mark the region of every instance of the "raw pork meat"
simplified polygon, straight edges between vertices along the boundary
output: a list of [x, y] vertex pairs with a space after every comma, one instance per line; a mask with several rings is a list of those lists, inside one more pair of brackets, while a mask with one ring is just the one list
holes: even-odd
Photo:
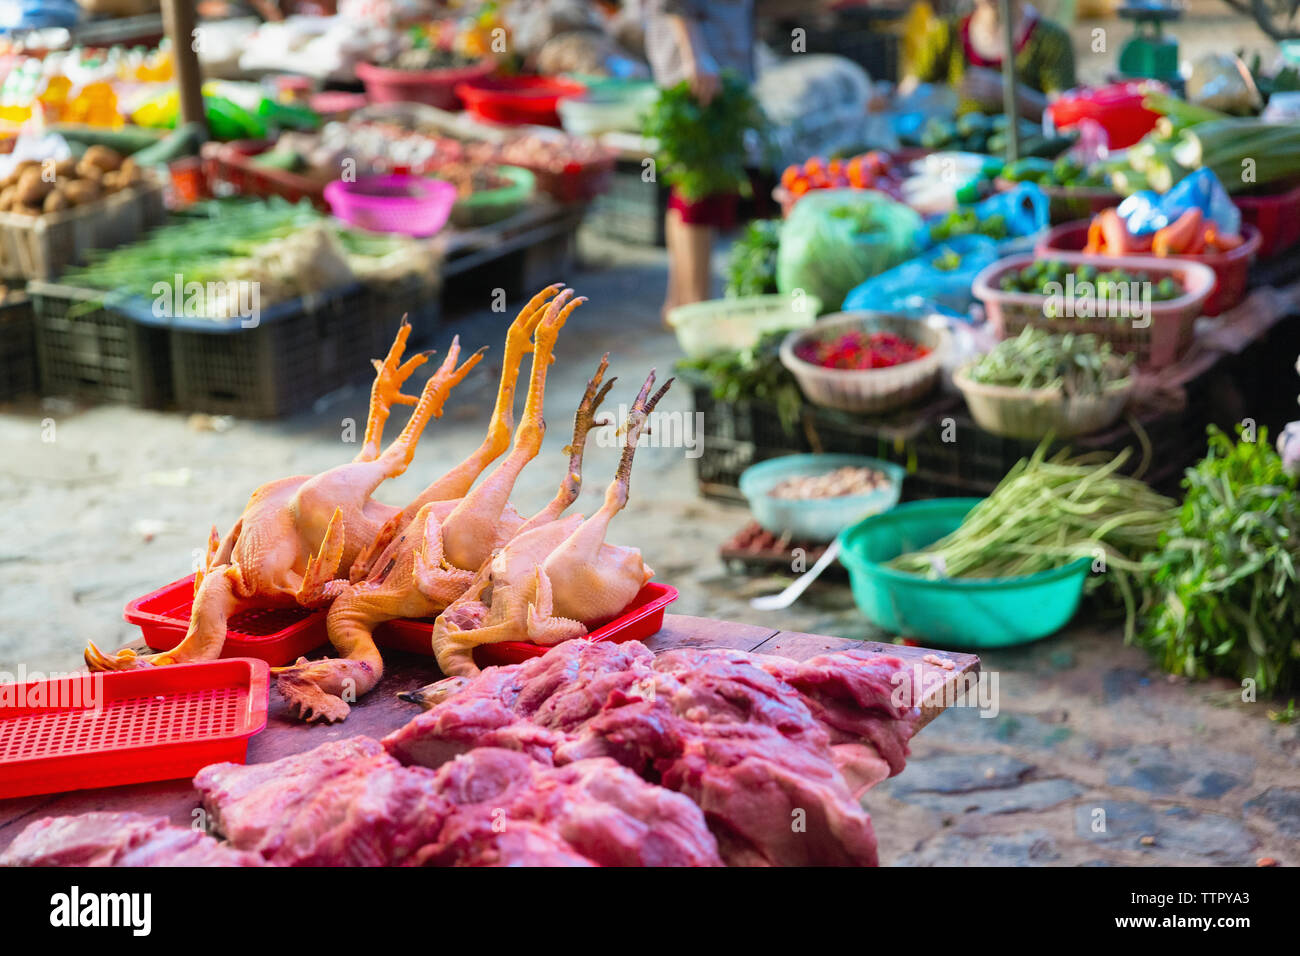
[[42, 818], [27, 826], [0, 856], [0, 866], [66, 866], [89, 867], [140, 866], [259, 866], [264, 864], [258, 855], [235, 850], [192, 828], [173, 826], [164, 817], [151, 817], [129, 812], [92, 812], [75, 816]]
[[636, 641], [617, 645], [571, 641], [526, 664], [488, 670], [456, 695], [385, 738], [385, 748], [404, 762], [436, 767], [450, 756], [483, 745], [515, 749], [537, 761], [564, 767], [609, 757], [648, 780], [688, 796], [705, 811], [726, 862], [752, 864], [875, 864], [875, 841], [869, 818], [855, 800], [857, 793], [903, 766], [915, 711], [891, 705], [890, 696], [902, 662], [854, 651], [799, 663], [736, 651], [682, 649], [655, 657]]

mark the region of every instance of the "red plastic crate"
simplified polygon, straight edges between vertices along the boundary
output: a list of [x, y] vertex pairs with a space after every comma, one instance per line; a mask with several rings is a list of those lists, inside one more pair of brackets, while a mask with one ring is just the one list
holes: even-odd
[[258, 197], [278, 196], [295, 203], [305, 198], [322, 211], [329, 212], [329, 207], [324, 198], [325, 182], [293, 172], [262, 166], [252, 162], [252, 158], [272, 148], [273, 143], [265, 140], [243, 140], [226, 143], [205, 143], [200, 152], [208, 191], [216, 194], [222, 184], [240, 195]]
[[[679, 590], [669, 585], [652, 582], [645, 585], [621, 615], [608, 622], [591, 622], [597, 625], [584, 639], [591, 641], [611, 641], [617, 643], [649, 637], [662, 628], [665, 607], [678, 598]], [[428, 619], [388, 621], [375, 631], [375, 644], [384, 649], [399, 650], [432, 657], [431, 639], [433, 621]], [[529, 642], [513, 641], [479, 646], [475, 650], [475, 661], [481, 666], [515, 664], [544, 654], [551, 648]]]
[[[227, 633], [221, 656], [225, 658], [255, 658], [275, 667], [288, 664], [327, 642], [326, 611], [291, 607], [251, 608], [237, 612], [228, 622]], [[191, 614], [194, 574], [128, 603], [123, 618], [140, 627], [146, 645], [157, 650], [169, 650], [181, 642], [187, 630]]]
[[270, 672], [262, 660], [233, 659], [148, 669], [78, 675], [0, 687], [0, 798], [190, 777], [208, 763], [245, 761], [248, 739], [266, 726]]
[[[1213, 290], [1202, 307], [1204, 315], [1216, 316], [1237, 304], [1245, 296], [1249, 269], [1261, 244], [1260, 231], [1253, 226], [1243, 223], [1242, 230], [1243, 242], [1236, 248], [1223, 253], [1169, 256], [1169, 261], [1173, 262], [1185, 260], [1205, 264], [1214, 270], [1216, 282]], [[1058, 252], [1081, 252], [1086, 245], [1089, 221], [1081, 220], [1055, 227], [1036, 245], [1035, 254], [1041, 258], [1050, 258]]]

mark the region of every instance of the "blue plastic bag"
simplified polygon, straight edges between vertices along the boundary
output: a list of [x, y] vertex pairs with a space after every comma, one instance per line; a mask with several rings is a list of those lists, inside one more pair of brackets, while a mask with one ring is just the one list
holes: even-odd
[[[844, 311], [870, 310], [925, 314], [938, 312], [968, 319], [973, 299], [971, 288], [975, 276], [986, 266], [1000, 258], [998, 243], [986, 236], [964, 235], [943, 242], [920, 255], [862, 283], [850, 291], [842, 305]], [[953, 254], [961, 259], [955, 268], [942, 268]]]
[[[997, 193], [966, 208], [974, 210], [978, 218], [983, 220], [995, 215], [1002, 215], [1006, 225], [1006, 238], [996, 241], [1003, 255], [1031, 249], [1038, 236], [1049, 227], [1050, 215], [1050, 200], [1037, 184], [1023, 181], [1011, 190]], [[965, 237], [957, 236], [936, 240], [932, 234], [933, 227], [947, 215], [941, 213], [927, 221], [922, 244], [928, 248], [936, 242], [946, 242]]]
[[1149, 235], [1177, 220], [1188, 209], [1199, 208], [1207, 222], [1213, 222], [1220, 232], [1227, 235], [1239, 235], [1241, 226], [1241, 214], [1211, 169], [1203, 167], [1192, 172], [1162, 195], [1150, 190], [1139, 191], [1126, 198], [1118, 207], [1117, 212], [1125, 222], [1130, 233], [1136, 236]]

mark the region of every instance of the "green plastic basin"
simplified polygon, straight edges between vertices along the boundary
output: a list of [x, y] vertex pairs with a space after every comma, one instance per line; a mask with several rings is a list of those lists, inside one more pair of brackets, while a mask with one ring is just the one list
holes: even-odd
[[899, 554], [922, 549], [955, 530], [965, 516], [982, 498], [956, 498], [911, 502], [858, 522], [840, 535], [840, 560], [849, 571], [854, 600], [866, 616], [881, 628], [931, 646], [969, 650], [1009, 646], [1042, 639], [1066, 625], [1077, 610], [1091, 562], [1085, 557], [1061, 568], [1016, 578], [931, 580], [884, 566]]

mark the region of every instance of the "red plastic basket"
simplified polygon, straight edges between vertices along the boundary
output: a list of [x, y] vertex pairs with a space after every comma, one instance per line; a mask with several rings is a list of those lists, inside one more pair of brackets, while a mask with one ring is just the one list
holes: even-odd
[[[252, 608], [238, 612], [229, 620], [222, 658], [254, 658], [273, 666], [287, 665], [327, 642], [326, 611], [312, 611], [299, 607], [278, 607], [274, 608]], [[156, 650], [168, 650], [180, 643], [186, 633], [191, 614], [194, 574], [128, 603], [124, 613], [127, 622], [140, 626], [145, 643]]]
[[1068, 91], [1047, 108], [1056, 127], [1062, 131], [1071, 128], [1086, 118], [1094, 119], [1107, 131], [1110, 148], [1115, 150], [1125, 148], [1134, 144], [1153, 128], [1160, 114], [1145, 107], [1143, 101], [1146, 93], [1156, 85], [1148, 81], [1135, 81], [1094, 88], [1084, 88]]
[[465, 104], [468, 111], [482, 119], [509, 125], [523, 125], [530, 124], [560, 127], [557, 105], [561, 98], [584, 95], [587, 89], [583, 84], [563, 79], [539, 76], [485, 78], [457, 83], [455, 92]]
[[245, 140], [226, 143], [206, 143], [200, 149], [208, 191], [217, 194], [221, 185], [241, 195], [259, 197], [279, 196], [293, 203], [305, 198], [323, 211], [330, 211], [324, 197], [325, 182], [283, 170], [258, 166], [251, 158], [270, 149], [273, 143], [261, 140]]
[[[1242, 225], [1243, 243], [1236, 248], [1225, 253], [1194, 255], [1183, 255], [1168, 257], [1170, 262], [1188, 261], [1201, 263], [1214, 269], [1216, 281], [1214, 289], [1201, 308], [1206, 316], [1216, 316], [1240, 302], [1246, 291], [1249, 268], [1260, 245], [1260, 231], [1253, 226]], [[1061, 225], [1050, 230], [1034, 249], [1037, 256], [1047, 258], [1059, 252], [1080, 252], [1086, 244], [1089, 222], [1084, 220]]]
[[244, 762], [249, 738], [266, 727], [270, 672], [260, 660], [236, 659], [157, 668], [71, 676], [2, 687], [0, 703], [0, 798], [190, 777], [207, 764], [223, 761]]
[[424, 104], [446, 110], [460, 109], [457, 86], [461, 83], [486, 78], [494, 72], [497, 64], [491, 60], [485, 60], [472, 66], [429, 70], [409, 70], [391, 69], [361, 62], [356, 65], [356, 74], [365, 86], [367, 99], [372, 103], [409, 102]]
[[[617, 643], [649, 637], [662, 628], [665, 607], [678, 598], [679, 590], [669, 585], [652, 582], [645, 585], [622, 614], [608, 622], [591, 622], [597, 625], [584, 639], [591, 641], [611, 641]], [[428, 619], [388, 621], [375, 631], [375, 644], [384, 649], [399, 650], [432, 657], [431, 639], [433, 621]], [[545, 654], [549, 647], [529, 642], [512, 641], [480, 646], [475, 649], [475, 661], [481, 666], [513, 664]]]
[[1278, 194], [1234, 197], [1234, 202], [1241, 211], [1243, 220], [1259, 230], [1261, 238], [1258, 254], [1261, 259], [1270, 258], [1288, 250], [1300, 240], [1300, 184], [1289, 190]]
[[590, 201], [608, 190], [613, 178], [617, 156], [613, 150], [607, 156], [587, 163], [570, 162], [558, 171], [542, 166], [514, 163], [534, 173], [536, 187], [560, 202], [569, 203]]

